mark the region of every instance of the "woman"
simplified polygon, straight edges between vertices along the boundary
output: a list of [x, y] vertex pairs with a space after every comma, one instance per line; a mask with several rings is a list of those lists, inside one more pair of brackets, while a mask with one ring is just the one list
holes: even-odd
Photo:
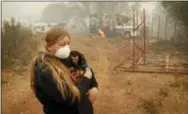
[[[69, 63], [68, 59], [70, 52], [69, 43], [70, 45], [70, 37], [68, 33], [62, 29], [60, 28], [53, 28], [48, 31], [45, 38], [46, 44], [46, 48], [47, 52], [43, 52], [38, 54], [35, 58], [32, 63], [31, 70], [31, 87], [37, 98], [43, 106], [43, 110], [45, 114], [93, 114], [93, 108], [90, 100], [88, 99], [94, 100], [97, 93], [97, 89], [95, 87], [91, 89], [90, 88], [91, 84], [97, 82], [93, 82], [92, 77], [92, 73], [89, 69], [84, 73], [83, 77], [79, 84], [75, 86], [71, 78], [69, 68], [68, 70]], [[88, 96], [89, 93], [89, 98]]]

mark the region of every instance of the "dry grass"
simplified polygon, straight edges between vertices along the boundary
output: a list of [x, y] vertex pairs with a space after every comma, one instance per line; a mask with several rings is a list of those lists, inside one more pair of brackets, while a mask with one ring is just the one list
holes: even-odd
[[181, 86], [180, 75], [179, 74], [175, 74], [173, 75], [174, 81], [169, 82], [169, 86], [172, 87], [180, 87]]
[[183, 89], [188, 95], [188, 77], [184, 77], [187, 78], [181, 81], [183, 88]]
[[[83, 37], [83, 38], [72, 37], [72, 43], [71, 48], [76, 49], [80, 51], [85, 55], [90, 67], [95, 71], [96, 77], [99, 83], [99, 97], [97, 101], [94, 105], [95, 114], [157, 114], [155, 113], [164, 114], [173, 114], [174, 112], [178, 114], [187, 114], [186, 112], [188, 105], [186, 100], [187, 94], [185, 94], [185, 90], [188, 89], [188, 85], [187, 81], [183, 82], [180, 82], [179, 79], [169, 74], [156, 74], [126, 73], [120, 72], [119, 74], [115, 75], [112, 74], [111, 67], [116, 66], [118, 62], [129, 56], [129, 52], [125, 53], [120, 53], [116, 46], [116, 44], [108, 42], [108, 40], [104, 39], [92, 39]], [[22, 79], [22, 81], [18, 80], [12, 80], [19, 85], [11, 84], [11, 90], [4, 89], [3, 101], [3, 108], [4, 114], [7, 110], [8, 114], [18, 114], [22, 113], [27, 114], [37, 114], [41, 113], [40, 105], [36, 99], [29, 93], [27, 88], [29, 88], [28, 80]], [[178, 86], [175, 88], [165, 86], [170, 83], [168, 82], [173, 83], [177, 82], [183, 85], [184, 89], [181, 90], [181, 93], [179, 91], [182, 86]], [[23, 99], [27, 101], [25, 104], [19, 103], [20, 99]], [[180, 93], [184, 99], [179, 99]], [[182, 78], [181, 80], [188, 80], [187, 78]], [[26, 98], [22, 97], [23, 95], [27, 96]], [[12, 101], [16, 100], [13, 105]], [[13, 107], [10, 111], [9, 107]], [[17, 94], [11, 94], [16, 92]], [[131, 50], [127, 49], [129, 51]]]
[[163, 97], [167, 97], [169, 95], [168, 91], [169, 92], [168, 88], [164, 87], [166, 88], [161, 88], [159, 91], [159, 95]]
[[140, 99], [140, 105], [138, 105], [138, 108], [141, 108], [145, 113], [150, 114], [156, 114], [157, 112], [157, 107], [154, 101], [154, 99], [144, 100], [145, 99]]
[[132, 82], [129, 80], [128, 79], [125, 83], [125, 84], [130, 86], [131, 84], [132, 86]]
[[181, 86], [180, 82], [175, 81], [173, 82], [169, 82], [169, 86], [172, 87], [180, 87]]
[[144, 111], [145, 114], [154, 114], [158, 113], [158, 112], [163, 105], [162, 105], [164, 98], [168, 97], [169, 95], [169, 91], [167, 87], [166, 87], [159, 89], [159, 90], [158, 94], [154, 94], [154, 96], [150, 98], [146, 99], [140, 99], [140, 100], [137, 107]]
[[1, 83], [1, 85], [6, 84], [9, 82], [5, 80], [2, 80]]

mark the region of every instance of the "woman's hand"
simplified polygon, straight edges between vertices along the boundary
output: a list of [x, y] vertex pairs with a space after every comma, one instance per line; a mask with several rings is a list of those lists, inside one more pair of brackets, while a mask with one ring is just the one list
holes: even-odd
[[86, 70], [86, 71], [83, 76], [89, 79], [91, 79], [92, 75], [92, 74], [91, 70]]
[[98, 89], [95, 87], [91, 88], [88, 92], [89, 98], [92, 103], [92, 104], [97, 100], [98, 94]]

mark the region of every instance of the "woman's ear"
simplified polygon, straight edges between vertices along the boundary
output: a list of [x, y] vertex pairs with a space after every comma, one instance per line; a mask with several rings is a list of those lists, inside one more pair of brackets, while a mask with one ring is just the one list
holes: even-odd
[[55, 50], [54, 46], [48, 46], [50, 47], [46, 47], [46, 50], [52, 53], [55, 53], [56, 49]]
[[45, 49], [50, 52], [49, 46], [48, 48], [46, 45]]

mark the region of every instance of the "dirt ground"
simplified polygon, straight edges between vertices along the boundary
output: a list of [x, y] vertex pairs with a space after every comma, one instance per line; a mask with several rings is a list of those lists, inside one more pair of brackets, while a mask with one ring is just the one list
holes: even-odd
[[[113, 39], [109, 40], [105, 39], [100, 39], [98, 38], [94, 39], [82, 36], [83, 37], [77, 37], [73, 36], [72, 41], [71, 48], [81, 51], [85, 55], [90, 67], [94, 69], [99, 86], [99, 95], [98, 99], [94, 104], [94, 108], [95, 114], [155, 114], [188, 114], [188, 75], [155, 74], [129, 73], [121, 72], [114, 74], [112, 69], [127, 57], [130, 55], [130, 50], [131, 46], [128, 41], [120, 39]], [[42, 107], [34, 96], [29, 86], [29, 73], [27, 70], [19, 74], [15, 72], [8, 70], [2, 69], [2, 109], [2, 114], [42, 114]]]

